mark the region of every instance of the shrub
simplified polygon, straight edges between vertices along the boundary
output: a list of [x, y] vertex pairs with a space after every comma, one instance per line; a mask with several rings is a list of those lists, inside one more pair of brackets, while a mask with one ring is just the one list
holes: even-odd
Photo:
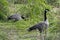
[[0, 20], [3, 19], [5, 19], [7, 17], [8, 11], [8, 2], [5, 0], [0, 0]]

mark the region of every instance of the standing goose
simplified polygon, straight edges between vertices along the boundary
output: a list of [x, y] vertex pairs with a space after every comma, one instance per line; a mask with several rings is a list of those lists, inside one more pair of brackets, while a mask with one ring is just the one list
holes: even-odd
[[28, 29], [29, 32], [33, 30], [34, 30], [38, 29], [41, 34], [45, 29], [48, 29], [46, 28], [50, 25], [49, 24], [46, 14], [49, 10], [50, 9], [45, 9], [44, 14], [44, 21], [39, 23], [35, 25], [34, 25]]

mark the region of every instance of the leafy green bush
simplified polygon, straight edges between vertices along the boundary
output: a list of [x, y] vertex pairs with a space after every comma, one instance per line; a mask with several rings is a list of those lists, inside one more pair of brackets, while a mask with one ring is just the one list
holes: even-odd
[[0, 19], [5, 19], [8, 13], [7, 14], [8, 10], [8, 2], [5, 0], [0, 0]]
[[58, 7], [60, 6], [60, 0], [47, 0], [47, 3], [53, 6]]

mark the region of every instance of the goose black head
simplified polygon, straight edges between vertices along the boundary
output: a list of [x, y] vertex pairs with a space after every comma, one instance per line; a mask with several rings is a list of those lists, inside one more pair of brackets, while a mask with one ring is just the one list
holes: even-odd
[[49, 10], [50, 9], [45, 9], [44, 13], [47, 13]]
[[51, 10], [49, 10], [49, 9], [45, 9], [46, 12]]

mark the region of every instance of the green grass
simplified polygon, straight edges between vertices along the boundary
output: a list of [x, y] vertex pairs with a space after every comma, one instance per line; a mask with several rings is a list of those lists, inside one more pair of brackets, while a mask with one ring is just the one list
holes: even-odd
[[[5, 21], [4, 23], [0, 23], [0, 31], [1, 33], [0, 34], [1, 36], [0, 37], [3, 37], [3, 38], [1, 38], [3, 40], [4, 39], [4, 40], [9, 40], [9, 37], [12, 37], [13, 38], [14, 36], [17, 36], [18, 38], [16, 38], [16, 40], [34, 40], [35, 39], [35, 37], [32, 38], [32, 35], [34, 35], [34, 36], [36, 35], [36, 32], [34, 34], [32, 34], [27, 31], [26, 27], [23, 27], [25, 25], [26, 26], [26, 24], [22, 24], [22, 22], [21, 22], [17, 24], [17, 23], [9, 23], [9, 22], [6, 23]], [[11, 31], [13, 32], [11, 33]], [[9, 36], [9, 35], [11, 35]], [[10, 38], [10, 39], [12, 39]], [[15, 24], [16, 24], [16, 25]], [[9, 33], [10, 33], [10, 34]], [[13, 34], [13, 35], [12, 34]], [[35, 34], [35, 35], [34, 34]], [[4, 36], [5, 35], [5, 36]], [[13, 37], [12, 36], [13, 36]]]

